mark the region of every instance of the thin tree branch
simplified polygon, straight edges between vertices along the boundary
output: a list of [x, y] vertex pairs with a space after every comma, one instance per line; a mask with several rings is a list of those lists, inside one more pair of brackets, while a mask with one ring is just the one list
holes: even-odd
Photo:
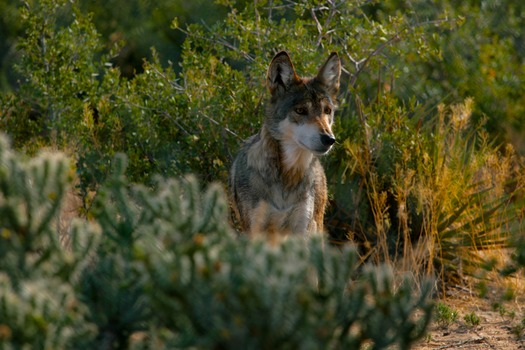
[[[181, 28], [177, 29], [189, 37], [191, 37], [206, 41], [221, 45], [225, 47], [242, 55], [246, 60], [250, 62], [254, 62], [255, 60], [250, 54], [246, 52], [241, 50], [237, 47], [223, 39], [216, 39], [205, 37], [188, 32], [188, 31]], [[212, 33], [213, 32], [204, 22], [203, 24], [210, 33]]]
[[350, 83], [351, 87], [355, 86], [358, 76], [364, 69], [372, 58], [380, 54], [382, 51], [393, 43], [402, 40], [404, 34], [412, 32], [415, 28], [424, 26], [429, 25], [438, 25], [452, 21], [447, 18], [442, 20], [434, 20], [422, 22], [416, 24], [408, 28], [401, 30], [394, 34], [391, 38], [384, 42], [373, 51], [365, 58], [358, 61], [356, 60], [348, 54], [346, 55], [350, 60], [356, 67], [356, 72], [352, 76]]
[[401, 34], [397, 33], [389, 39], [383, 43], [364, 59], [356, 62], [356, 66], [357, 70], [353, 75], [350, 81], [350, 86], [354, 87], [357, 81], [359, 75], [364, 69], [367, 65], [371, 59], [379, 54], [387, 47], [391, 44], [399, 40], [400, 40]]
[[210, 117], [206, 114], [202, 112], [199, 112], [197, 113], [207, 119], [214, 124], [221, 127], [228, 133], [232, 135], [238, 139], [241, 140], [243, 139], [237, 134], [227, 127], [223, 125], [214, 119]]

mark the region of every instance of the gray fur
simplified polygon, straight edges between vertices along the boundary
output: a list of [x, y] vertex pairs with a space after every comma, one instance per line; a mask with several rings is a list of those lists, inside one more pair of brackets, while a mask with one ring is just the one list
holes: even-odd
[[267, 81], [271, 96], [266, 108], [266, 117], [261, 130], [245, 142], [235, 160], [231, 169], [229, 182], [230, 198], [234, 216], [242, 231], [251, 234], [261, 233], [272, 234], [304, 234], [322, 231], [324, 212], [327, 198], [326, 181], [324, 171], [317, 157], [328, 152], [335, 140], [331, 130], [339, 85], [340, 69], [340, 61], [336, 54], [332, 54], [314, 78], [298, 78], [288, 54], [281, 52], [275, 56], [269, 68]]

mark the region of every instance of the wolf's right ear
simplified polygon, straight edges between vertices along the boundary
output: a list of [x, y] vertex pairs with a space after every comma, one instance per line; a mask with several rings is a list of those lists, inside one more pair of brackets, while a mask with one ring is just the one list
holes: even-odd
[[286, 90], [291, 85], [299, 81], [300, 79], [297, 75], [294, 68], [290, 58], [287, 52], [283, 51], [277, 53], [271, 62], [267, 74], [267, 83], [271, 93], [273, 93], [279, 90]]
[[336, 96], [339, 90], [340, 85], [341, 67], [341, 62], [339, 57], [337, 53], [333, 52], [329, 57], [325, 64], [321, 67], [318, 74], [316, 78], [319, 81], [325, 86], [332, 95]]

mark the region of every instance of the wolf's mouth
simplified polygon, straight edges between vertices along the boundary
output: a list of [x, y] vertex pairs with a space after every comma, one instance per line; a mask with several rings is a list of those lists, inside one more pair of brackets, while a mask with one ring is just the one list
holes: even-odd
[[323, 147], [323, 149], [314, 150], [313, 153], [316, 155], [325, 155], [331, 150], [332, 146], [326, 146], [328, 147]]
[[317, 156], [321, 156], [326, 154], [331, 150], [332, 146], [322, 146], [322, 145], [317, 148], [311, 148], [306, 145], [301, 141], [298, 141], [299, 145], [306, 150], [307, 150], [311, 152], [315, 155]]

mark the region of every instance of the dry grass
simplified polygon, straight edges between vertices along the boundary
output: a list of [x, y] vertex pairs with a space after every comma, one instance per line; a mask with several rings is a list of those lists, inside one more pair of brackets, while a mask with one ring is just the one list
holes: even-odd
[[458, 283], [466, 276], [473, 276], [486, 262], [486, 256], [479, 253], [508, 247], [510, 237], [521, 230], [522, 201], [525, 187], [523, 164], [510, 145], [499, 149], [492, 144], [481, 126], [471, 121], [474, 100], [468, 99], [463, 103], [450, 106], [439, 105], [435, 114], [422, 125], [414, 125], [405, 110], [397, 108], [380, 115], [375, 115], [357, 102], [362, 130], [355, 142], [345, 141], [344, 148], [347, 164], [342, 178], [349, 186], [337, 188], [336, 200], [346, 204], [347, 234], [362, 247], [363, 260], [392, 264], [397, 271], [408, 272], [417, 278], [437, 277], [443, 290], [447, 283]]

